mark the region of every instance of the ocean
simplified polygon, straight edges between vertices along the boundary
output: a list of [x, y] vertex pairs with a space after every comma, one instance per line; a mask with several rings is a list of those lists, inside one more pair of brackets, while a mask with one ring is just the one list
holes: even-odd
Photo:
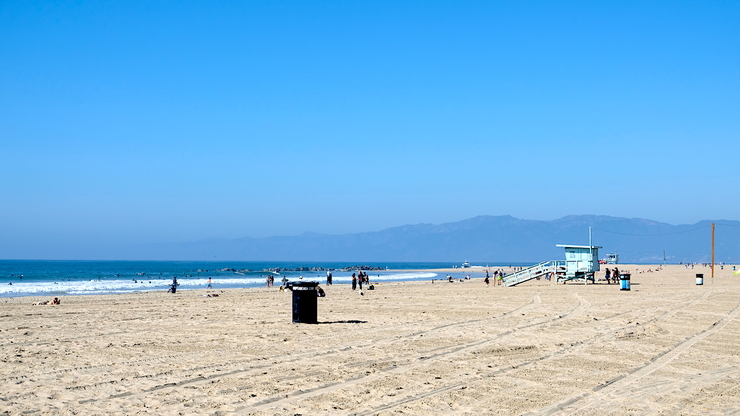
[[[100, 261], [0, 260], [0, 297], [112, 294], [151, 291], [166, 291], [176, 276], [179, 284], [178, 290], [206, 289], [208, 278], [212, 278], [212, 289], [264, 287], [270, 269], [281, 268], [279, 274], [274, 274], [276, 287], [282, 285], [282, 280], [297, 281], [302, 276], [304, 280], [325, 283], [327, 271], [285, 271], [285, 269], [312, 268], [335, 269], [332, 273], [334, 284], [349, 284], [353, 271], [340, 271], [340, 269], [353, 266], [369, 266], [383, 269], [367, 271], [372, 282], [406, 281], [440, 279], [445, 277], [432, 272], [416, 272], [412, 269], [433, 269], [454, 267], [452, 263], [392, 263], [311, 262], [167, 261]], [[457, 280], [468, 275], [481, 278], [485, 273], [475, 273], [463, 268], [450, 275]], [[513, 263], [504, 265], [489, 264], [491, 268], [526, 265]], [[392, 272], [385, 269], [397, 270]]]

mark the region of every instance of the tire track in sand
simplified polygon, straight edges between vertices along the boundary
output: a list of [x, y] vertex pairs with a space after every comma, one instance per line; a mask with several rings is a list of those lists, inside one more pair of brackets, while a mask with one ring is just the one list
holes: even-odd
[[[492, 344], [507, 336], [522, 330], [539, 327], [558, 320], [572, 317], [584, 312], [591, 304], [579, 295], [573, 294], [580, 303], [566, 314], [550, 318], [540, 322], [530, 323], [505, 331], [492, 338], [465, 344], [453, 347], [447, 351], [438, 353], [404, 365], [385, 368], [376, 373], [364, 374], [349, 378], [343, 381], [330, 383], [312, 389], [298, 390], [283, 396], [277, 396], [249, 405], [242, 406], [234, 410], [237, 413], [252, 410], [257, 410], [264, 407], [282, 405], [354, 386], [360, 383], [369, 383], [395, 373], [405, 372], [410, 368], [426, 365], [445, 358], [451, 355], [474, 351], [475, 349]], [[435, 394], [454, 388], [455, 386], [441, 387]], [[536, 302], [539, 295], [533, 300]]]
[[[495, 370], [484, 374], [466, 378], [460, 381], [433, 389], [423, 393], [408, 396], [363, 412], [353, 413], [352, 416], [368, 416], [427, 398], [450, 391], [464, 388], [469, 384], [509, 373], [531, 368], [541, 361], [557, 357], [577, 349], [582, 348], [595, 341], [609, 335], [599, 334], [593, 337], [573, 343], [543, 356], [506, 365]], [[706, 292], [701, 298], [691, 300], [686, 304], [677, 304], [674, 308], [646, 321], [648, 323], [668, 317], [687, 307], [692, 306], [708, 297], [710, 292]], [[590, 303], [576, 293], [572, 293], [574, 297], [579, 298], [580, 305], [562, 318], [574, 317], [586, 311]], [[611, 316], [606, 319], [612, 319], [630, 312], [622, 312]], [[456, 414], [447, 412], [445, 414]], [[622, 329], [627, 328], [626, 324]]]
[[[615, 395], [626, 392], [631, 385], [639, 381], [645, 377], [666, 366], [697, 343], [716, 333], [721, 331], [740, 314], [740, 302], [736, 307], [727, 315], [715, 323], [654, 357], [642, 367], [635, 368], [626, 374], [594, 388], [590, 391], [569, 398], [541, 409], [535, 412], [530, 412], [529, 415], [552, 415], [562, 412], [570, 414], [574, 412], [591, 408], [603, 408], [616, 399]], [[704, 296], [692, 304], [708, 297], [710, 292], [706, 292]]]
[[[268, 357], [256, 358], [250, 364], [236, 363], [227, 363], [181, 370], [185, 373], [201, 373], [194, 377], [176, 380], [171, 379], [156, 385], [137, 391], [125, 391], [110, 395], [109, 399], [127, 398], [141, 396], [151, 393], [173, 388], [177, 388], [187, 385], [194, 385], [203, 384], [227, 377], [238, 375], [247, 375], [253, 373], [257, 375], [266, 369], [276, 365], [286, 365], [302, 361], [308, 358], [314, 359], [329, 357], [343, 353], [349, 350], [357, 351], [365, 348], [376, 347], [381, 344], [387, 345], [446, 329], [454, 327], [461, 327], [494, 319], [500, 319], [541, 303], [539, 292], [533, 294], [531, 301], [513, 309], [499, 314], [495, 316], [445, 324], [408, 334], [389, 337], [385, 339], [371, 341], [360, 345], [347, 345], [327, 351], [323, 349], [314, 349], [293, 355], [288, 359], [275, 364]], [[86, 385], [76, 386], [76, 390], [93, 390], [99, 386], [106, 386], [112, 383], [118, 384], [125, 381], [117, 377], [107, 381], [98, 382]], [[170, 371], [154, 374], [150, 378], [170, 376], [175, 375]], [[394, 357], [398, 359], [406, 358], [420, 354], [416, 352]], [[431, 353], [450, 347], [440, 347], [422, 353]], [[359, 366], [358, 362], [348, 363], [343, 367], [350, 367]], [[106, 367], [113, 367], [112, 363], [98, 366], [101, 370]], [[204, 370], [216, 371], [211, 374], [202, 374]], [[92, 399], [82, 399], [81, 404]], [[178, 355], [186, 355], [186, 352]], [[366, 363], [375, 362], [371, 360]]]

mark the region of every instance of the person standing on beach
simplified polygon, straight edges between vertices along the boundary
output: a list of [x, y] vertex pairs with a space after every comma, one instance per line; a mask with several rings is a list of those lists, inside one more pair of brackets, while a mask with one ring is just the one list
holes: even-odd
[[179, 285], [179, 284], [175, 275], [173, 278], [173, 281], [169, 289], [168, 288], [168, 293], [176, 293], [177, 289], [177, 288]]
[[353, 273], [352, 276], [352, 281], [351, 279], [352, 286], [352, 290], [356, 290], [357, 284], [357, 278], [355, 273]]
[[207, 281], [207, 289], [212, 289], [212, 280], [210, 276]]
[[332, 285], [332, 274], [331, 272], [327, 272], [327, 276], [326, 281], [327, 286]]
[[358, 276], [359, 290], [362, 291], [362, 287], [363, 283], [365, 277], [363, 272], [361, 271], [360, 271]]

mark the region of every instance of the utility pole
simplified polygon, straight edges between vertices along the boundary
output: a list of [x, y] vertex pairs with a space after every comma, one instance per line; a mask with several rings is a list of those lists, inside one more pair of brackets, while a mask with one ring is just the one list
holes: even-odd
[[591, 247], [593, 246], [592, 239], [592, 227], [589, 227], [589, 247]]
[[[592, 227], [589, 227], [589, 242], [590, 258], [592, 263], [593, 263], [593, 251], [592, 232]], [[593, 265], [593, 264], [592, 264], [591, 268], [595, 267]]]
[[[711, 263], [711, 275], [712, 279], [714, 279], [715, 269], [715, 223], [712, 223], [712, 239], [711, 246], [712, 244]], [[714, 282], [714, 280], [712, 280], [712, 285]]]

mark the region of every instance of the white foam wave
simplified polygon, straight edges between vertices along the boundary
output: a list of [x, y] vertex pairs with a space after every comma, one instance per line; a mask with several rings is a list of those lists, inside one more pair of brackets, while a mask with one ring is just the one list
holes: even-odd
[[[12, 285], [0, 285], [0, 296], [18, 296], [64, 294], [72, 295], [125, 293], [147, 291], [167, 290], [173, 281], [167, 279], [150, 280], [101, 280], [46, 282], [19, 282]], [[212, 289], [225, 288], [252, 287], [260, 287], [265, 285], [265, 279], [261, 277], [255, 278], [241, 277], [237, 278], [212, 278]], [[438, 273], [413, 272], [415, 273], [395, 273], [370, 275], [371, 282], [428, 279], [436, 277]], [[205, 289], [207, 284], [207, 278], [184, 278], [179, 280], [179, 290]], [[333, 275], [333, 283], [351, 283], [351, 274]], [[325, 276], [307, 276], [302, 280], [325, 282]], [[288, 280], [294, 282], [299, 281], [298, 277], [288, 277]], [[276, 279], [274, 284], [278, 285], [282, 284], [282, 279]]]

